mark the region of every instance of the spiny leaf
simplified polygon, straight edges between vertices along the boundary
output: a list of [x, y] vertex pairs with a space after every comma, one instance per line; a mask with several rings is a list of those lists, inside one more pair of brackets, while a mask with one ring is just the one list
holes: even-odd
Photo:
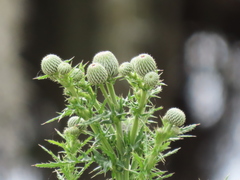
[[84, 172], [93, 162], [92, 161], [87, 163], [86, 163], [82, 169], [80, 170], [82, 171], [78, 171], [78, 169], [75, 170], [77, 170], [76, 174], [76, 178], [79, 178]]
[[43, 76], [39, 76], [32, 79], [40, 80], [43, 80], [48, 78], [50, 76], [48, 75], [41, 75]]
[[164, 158], [165, 158], [178, 152], [181, 148], [177, 148], [173, 150], [168, 152], [161, 156]]
[[59, 157], [57, 157], [54, 153], [43, 146], [39, 144], [40, 147], [50, 155], [51, 155], [54, 160], [56, 161], [60, 161]]
[[134, 158], [138, 163], [140, 168], [143, 169], [144, 165], [143, 166], [144, 158], [140, 157], [138, 154], [133, 152], [132, 154]]
[[180, 128], [182, 134], [186, 133], [190, 131], [191, 131], [197, 127], [195, 126], [201, 125], [199, 124], [193, 124]]
[[61, 143], [57, 141], [51, 140], [46, 139], [46, 141], [50, 143], [51, 144], [56, 145], [63, 148], [65, 147], [64, 144], [65, 143]]
[[44, 125], [55, 121], [58, 120], [58, 122], [63, 118], [67, 116], [70, 116], [73, 112], [73, 110], [66, 108], [61, 112], [60, 111], [59, 116], [53, 118], [43, 123], [42, 125]]
[[65, 165], [69, 163], [63, 162], [48, 162], [50, 163], [45, 163], [35, 164], [34, 166], [41, 168], [60, 168], [60, 167]]
[[58, 179], [61, 180], [65, 180], [65, 178], [63, 174], [62, 176], [58, 170], [53, 171], [56, 172], [57, 176]]
[[61, 132], [56, 129], [55, 130], [59, 136], [61, 136], [64, 140], [65, 138], [65, 137]]

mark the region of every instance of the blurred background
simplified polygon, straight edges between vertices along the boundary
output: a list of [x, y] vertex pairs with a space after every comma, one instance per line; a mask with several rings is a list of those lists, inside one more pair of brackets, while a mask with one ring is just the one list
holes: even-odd
[[[174, 143], [173, 147], [182, 147], [179, 153], [169, 158], [162, 168], [176, 174], [168, 180], [222, 180], [229, 175], [229, 180], [240, 180], [240, 174], [240, 67], [240, 0], [203, 0], [199, 1], [185, 0], [180, 1], [170, 0], [145, 0], [141, 1], [133, 0], [87, 0], [0, 0], [0, 108], [0, 180], [55, 180], [55, 175], [50, 170], [31, 167], [35, 163], [47, 161], [51, 159], [37, 144], [52, 148], [43, 140], [49, 138], [58, 139], [54, 128], [62, 129], [65, 122], [40, 126], [43, 122], [56, 116], [56, 112], [61, 111], [64, 107], [62, 92], [58, 85], [48, 80], [40, 81], [32, 79], [41, 73], [40, 68], [41, 59], [47, 54], [53, 53], [58, 55], [64, 59], [68, 59], [74, 56], [74, 63], [91, 61], [94, 54], [105, 49], [113, 52], [120, 62], [128, 61], [133, 57], [141, 53], [150, 53], [156, 60], [159, 68], [164, 70], [162, 77], [167, 85], [161, 94], [162, 99], [155, 101], [159, 105], [163, 105], [164, 109], [159, 114], [163, 115], [169, 107], [178, 107], [184, 110], [187, 116], [187, 124], [196, 123], [202, 123], [199, 127], [191, 133], [198, 136]], [[118, 84], [117, 92], [126, 91], [127, 87]], [[83, 179], [90, 179], [89, 174], [85, 173]], [[99, 176], [94, 179], [106, 179]]]

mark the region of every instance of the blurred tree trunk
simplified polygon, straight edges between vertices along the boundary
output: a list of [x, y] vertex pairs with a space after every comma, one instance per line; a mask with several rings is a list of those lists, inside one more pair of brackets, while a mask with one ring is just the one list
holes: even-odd
[[23, 46], [22, 32], [23, 28], [23, 23], [25, 19], [25, 11], [24, 4], [27, 3], [23, 0], [16, 1], [1, 0], [0, 5], [0, 37], [1, 41], [0, 56], [0, 79], [1, 83], [0, 90], [0, 97], [1, 101], [0, 106], [0, 159], [0, 179], [8, 180], [12, 179], [17, 180], [25, 179], [27, 180], [34, 179], [38, 180], [39, 179], [36, 172], [32, 170], [30, 161], [27, 155], [28, 149], [34, 138], [34, 133], [32, 123], [29, 115], [28, 108], [30, 98], [31, 88], [30, 90], [31, 84], [29, 82], [25, 73], [26, 67], [23, 63], [22, 59], [19, 55]]

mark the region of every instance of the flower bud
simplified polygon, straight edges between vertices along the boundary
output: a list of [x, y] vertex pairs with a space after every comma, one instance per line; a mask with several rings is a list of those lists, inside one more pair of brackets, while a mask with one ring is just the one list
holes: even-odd
[[78, 81], [82, 79], [84, 76], [84, 74], [81, 69], [77, 68], [73, 69], [73, 70], [70, 74], [70, 78], [71, 76], [74, 81]]
[[71, 126], [73, 127], [69, 127], [65, 128], [64, 133], [64, 135], [79, 136], [81, 131], [79, 129], [77, 126]]
[[89, 65], [87, 69], [87, 75], [86, 73], [88, 81], [88, 82], [93, 85], [98, 85], [106, 82], [108, 77], [108, 74], [106, 70], [101, 64], [97, 63], [93, 63]]
[[134, 70], [135, 68], [135, 63], [137, 59], [137, 55], [136, 57], [133, 57], [130, 62], [131, 65]]
[[84, 125], [82, 124], [86, 121], [84, 119], [77, 116], [73, 116], [70, 118], [69, 119], [67, 123], [68, 127], [74, 127], [74, 126], [78, 127], [79, 131], [85, 130], [86, 129], [86, 125]]
[[147, 73], [144, 77], [144, 83], [149, 86], [152, 87], [156, 86], [158, 84], [159, 80], [159, 75], [155, 72], [151, 72]]
[[62, 62], [61, 58], [56, 55], [52, 54], [50, 54], [46, 56], [42, 59], [41, 64], [41, 68], [44, 74], [49, 75], [51, 75], [57, 72], [58, 65]]
[[139, 55], [132, 60], [133, 66], [136, 73], [143, 77], [149, 72], [154, 71], [157, 69], [156, 63], [154, 59], [148, 54], [141, 54]]
[[70, 117], [67, 123], [68, 127], [70, 127], [77, 126], [80, 122], [80, 117], [76, 116], [71, 116], [73, 117]]
[[60, 74], [64, 75], [70, 72], [71, 70], [72, 69], [70, 64], [66, 62], [61, 62], [58, 66], [57, 70]]
[[132, 66], [129, 62], [126, 62], [122, 63], [119, 67], [119, 72], [121, 76], [126, 76], [132, 72], [133, 70]]
[[103, 51], [98, 53], [94, 56], [93, 61], [93, 63], [99, 63], [106, 69], [108, 76], [108, 77], [112, 77], [118, 74], [118, 68], [119, 64], [118, 61], [112, 52], [108, 51]]
[[177, 108], [170, 108], [166, 113], [163, 118], [164, 121], [168, 121], [171, 124], [179, 127], [181, 126], [185, 123], [186, 119], [185, 113], [181, 110]]

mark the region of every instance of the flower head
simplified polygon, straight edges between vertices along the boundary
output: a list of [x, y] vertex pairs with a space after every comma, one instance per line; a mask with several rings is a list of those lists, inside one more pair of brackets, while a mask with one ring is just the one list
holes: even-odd
[[60, 57], [56, 55], [52, 54], [50, 54], [46, 56], [42, 59], [41, 64], [41, 68], [44, 74], [49, 75], [51, 75], [57, 72], [58, 65], [61, 63], [62, 63], [62, 61]]
[[158, 84], [159, 80], [159, 75], [155, 72], [151, 72], [147, 73], [144, 77], [144, 83], [149, 86], [152, 87], [156, 86]]
[[57, 70], [60, 74], [64, 75], [70, 72], [71, 70], [72, 69], [70, 64], [66, 62], [62, 62], [58, 65]]
[[94, 56], [93, 61], [93, 63], [99, 63], [106, 69], [108, 76], [108, 77], [112, 77], [118, 74], [118, 68], [119, 64], [118, 61], [112, 52], [108, 51], [103, 51], [98, 53]]
[[70, 75], [74, 81], [78, 81], [82, 79], [84, 76], [84, 74], [82, 70], [78, 68], [77, 68], [73, 69], [73, 70], [70, 74]]
[[131, 63], [127, 62], [123, 62], [119, 67], [119, 73], [121, 76], [125, 76], [132, 72], [133, 70]]
[[86, 73], [88, 81], [88, 82], [92, 84], [93, 85], [98, 85], [106, 82], [108, 77], [108, 74], [106, 70], [101, 64], [97, 63], [93, 63], [89, 65], [87, 69], [87, 75]]
[[186, 117], [184, 112], [178, 108], [177, 108], [173, 107], [175, 108], [170, 108], [166, 113], [163, 118], [163, 120], [168, 121], [170, 124], [175, 125], [180, 127], [181, 126], [185, 123], [186, 119]]
[[155, 60], [148, 54], [141, 54], [131, 60], [131, 62], [133, 65], [135, 72], [141, 76], [144, 77], [148, 72], [155, 71], [157, 68]]

